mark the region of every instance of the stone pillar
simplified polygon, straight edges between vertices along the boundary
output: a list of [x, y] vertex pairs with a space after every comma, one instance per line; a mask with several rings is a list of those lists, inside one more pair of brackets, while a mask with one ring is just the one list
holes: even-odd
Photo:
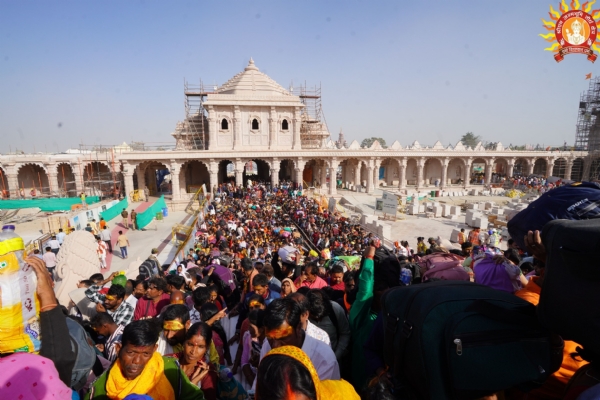
[[485, 183], [486, 185], [490, 185], [491, 183], [491, 181], [495, 159], [493, 158], [488, 160], [487, 160], [486, 164], [485, 177]]
[[243, 186], [243, 174], [245, 163], [238, 159], [239, 160], [236, 160], [234, 164], [235, 166], [235, 174], [236, 186]]
[[535, 161], [535, 159], [532, 159], [528, 165], [528, 175], [530, 175], [534, 173]]
[[171, 176], [172, 190], [172, 200], [181, 200], [180, 184], [180, 180], [181, 164], [174, 160], [171, 160], [169, 170]]
[[405, 189], [406, 187], [406, 178], [407, 162], [406, 158], [404, 158], [398, 162], [400, 170], [399, 177], [399, 189]]
[[320, 188], [323, 189], [327, 189], [327, 165], [325, 161], [322, 161], [322, 163], [320, 169], [321, 174], [320, 179]]
[[513, 176], [514, 172], [515, 161], [514, 159], [510, 159], [507, 163], [507, 177], [509, 178]]
[[[208, 123], [208, 146], [204, 146], [209, 150], [214, 150], [217, 146], [217, 136], [218, 128], [220, 127], [219, 123], [216, 119], [216, 115], [213, 106], [208, 106], [208, 115], [207, 119]], [[138, 177], [138, 183], [139, 181], [139, 175]]]
[[214, 192], [218, 186], [218, 176], [219, 162], [215, 161], [214, 159], [210, 159], [209, 164], [209, 172], [210, 180], [209, 185], [210, 183], [210, 188], [208, 188], [211, 193], [215, 193]]
[[357, 188], [361, 186], [362, 186], [361, 173], [362, 162], [359, 161], [355, 167], [355, 174], [354, 179], [355, 187]]
[[372, 193], [374, 189], [373, 176], [373, 169], [374, 169], [372, 161], [370, 161], [367, 165], [367, 177], [366, 192], [368, 193]]
[[[304, 181], [303, 178], [303, 172], [306, 164], [307, 163], [301, 159], [303, 158], [298, 158], [295, 162], [295, 182], [298, 186], [299, 187], [305, 187]], [[307, 185], [310, 186], [312, 182], [306, 182]]]
[[374, 162], [373, 175], [373, 190], [377, 189], [379, 186], [379, 172], [381, 165], [381, 161], [380, 159], [376, 159]]
[[10, 193], [10, 197], [13, 199], [19, 199], [19, 192], [18, 171], [16, 166], [13, 162], [12, 164], [4, 164], [6, 168], [5, 170], [6, 174], [7, 185], [8, 185], [7, 189]]
[[[133, 166], [129, 165], [124, 165], [123, 175], [124, 177], [125, 193], [125, 197], [129, 198], [132, 193], [134, 189], [133, 175], [134, 171], [133, 170]], [[78, 179], [76, 175], [76, 177], [76, 182]], [[80, 194], [80, 192], [78, 189], [78, 194]]]
[[563, 178], [564, 179], [571, 179], [572, 171], [572, 169], [574, 161], [573, 159], [568, 159], [567, 161], [565, 175]]
[[271, 174], [271, 186], [274, 187], [279, 185], [279, 175], [280, 169], [272, 169], [270, 170]]
[[240, 149], [242, 144], [241, 143], [241, 114], [239, 106], [234, 106], [233, 121], [233, 131], [232, 135], [233, 141], [233, 149]]
[[464, 184], [464, 188], [467, 189], [470, 185], [472, 169], [472, 158], [468, 158], [470, 159], [465, 160], [465, 166], [463, 182]]
[[330, 174], [329, 190], [329, 194], [332, 195], [336, 195], [337, 193], [337, 170], [339, 165], [338, 161], [334, 158], [330, 161], [329, 176]]
[[447, 185], [448, 175], [449, 158], [444, 158], [442, 161], [442, 174], [440, 186], [440, 189], [445, 189]]
[[135, 168], [137, 179], [138, 189], [140, 196], [141, 197], [143, 197], [146, 201], [149, 199], [145, 199], [145, 194], [144, 190], [146, 187], [146, 183], [145, 168], [140, 165], [138, 165], [136, 169]]
[[301, 139], [300, 134], [301, 122], [301, 118], [300, 107], [295, 107], [293, 121], [294, 121], [293, 128], [293, 142], [292, 149], [299, 150], [301, 149]]
[[545, 176], [548, 177], [553, 176], [553, 172], [555, 160], [553, 159], [548, 159], [547, 161], [546, 172]]
[[417, 189], [418, 189], [422, 188], [424, 181], [424, 171], [425, 159], [420, 157], [417, 161], [418, 174], [417, 175], [417, 186], [416, 184]]
[[273, 105], [270, 109], [269, 120], [268, 118], [269, 124], [269, 147], [270, 149], [276, 146], [277, 131], [278, 131], [277, 127], [278, 123], [276, 109]]

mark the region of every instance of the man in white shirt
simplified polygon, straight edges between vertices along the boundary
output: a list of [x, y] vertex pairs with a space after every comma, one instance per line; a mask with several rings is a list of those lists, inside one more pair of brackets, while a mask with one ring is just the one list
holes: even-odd
[[100, 235], [101, 240], [105, 243], [108, 250], [108, 253], [112, 254], [111, 233], [110, 229], [109, 231], [107, 224], [106, 226], [105, 224], [104, 229], [101, 230]]
[[45, 263], [46, 267], [53, 278], [54, 280], [54, 271], [57, 264], [57, 261], [55, 253], [52, 250], [50, 246], [48, 246], [44, 249], [46, 250], [42, 258]]
[[62, 246], [63, 243], [66, 236], [65, 232], [64, 234], [62, 227], [61, 229], [60, 227], [59, 232], [56, 236], [56, 238], [61, 246]]
[[107, 250], [107, 246], [98, 235], [97, 240], [97, 253], [101, 264], [101, 268], [107, 268], [106, 260]]
[[273, 348], [289, 345], [295, 346], [300, 348], [308, 355], [316, 370], [320, 380], [340, 380], [340, 375], [339, 366], [334, 353], [330, 346], [319, 340], [315, 339], [307, 334], [301, 326], [301, 318], [302, 310], [300, 304], [292, 299], [285, 298], [273, 300], [267, 307], [263, 323], [266, 330], [266, 339], [262, 347], [260, 357], [261, 359]]
[[49, 246], [50, 247], [52, 252], [56, 255], [57, 254], [59, 250], [61, 245], [56, 236], [54, 234], [49, 242], [48, 240], [47, 246]]

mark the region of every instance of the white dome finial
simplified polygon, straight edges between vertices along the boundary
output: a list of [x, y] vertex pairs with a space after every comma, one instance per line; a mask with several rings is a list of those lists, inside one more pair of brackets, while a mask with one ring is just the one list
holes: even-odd
[[253, 60], [252, 57], [251, 57], [247, 67], [246, 66], [245, 71], [252, 70], [258, 70], [258, 69], [255, 65]]

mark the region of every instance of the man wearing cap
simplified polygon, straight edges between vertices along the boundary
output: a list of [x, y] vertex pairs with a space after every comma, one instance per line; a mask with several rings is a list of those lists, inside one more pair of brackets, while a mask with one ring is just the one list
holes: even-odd
[[126, 326], [133, 320], [134, 313], [134, 309], [132, 305], [124, 300], [126, 291], [123, 286], [115, 284], [110, 287], [106, 295], [100, 293], [102, 286], [111, 281], [119, 272], [113, 272], [108, 278], [95, 285], [90, 286], [85, 292], [88, 299], [97, 304], [96, 308], [97, 312], [107, 312], [113, 319], [116, 324]]
[[152, 272], [154, 275], [158, 275], [159, 274], [159, 270], [158, 269], [160, 265], [159, 261], [157, 257], [158, 252], [159, 252], [157, 248], [153, 248], [151, 251], [151, 255], [147, 259], [153, 262], [153, 268]]
[[429, 246], [430, 244], [429, 250], [433, 251], [440, 247], [439, 246], [433, 237], [429, 237], [428, 240]]

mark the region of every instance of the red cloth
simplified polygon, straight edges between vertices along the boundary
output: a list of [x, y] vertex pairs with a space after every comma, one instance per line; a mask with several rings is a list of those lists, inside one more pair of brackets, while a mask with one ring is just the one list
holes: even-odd
[[163, 307], [169, 305], [170, 301], [170, 295], [166, 293], [162, 293], [161, 297], [157, 303], [155, 303], [151, 300], [146, 298], [145, 296], [139, 299], [138, 300], [134, 313], [134, 320], [145, 319], [149, 317], [155, 317], [159, 314]]
[[295, 282], [296, 287], [298, 288], [303, 287], [307, 287], [311, 289], [321, 289], [328, 286], [326, 281], [319, 277], [316, 277], [315, 281], [314, 282], [310, 282], [306, 280], [300, 284], [300, 278], [298, 278]]
[[345, 284], [342, 282], [339, 283], [333, 286], [330, 287], [335, 290], [344, 291], [345, 289]]

